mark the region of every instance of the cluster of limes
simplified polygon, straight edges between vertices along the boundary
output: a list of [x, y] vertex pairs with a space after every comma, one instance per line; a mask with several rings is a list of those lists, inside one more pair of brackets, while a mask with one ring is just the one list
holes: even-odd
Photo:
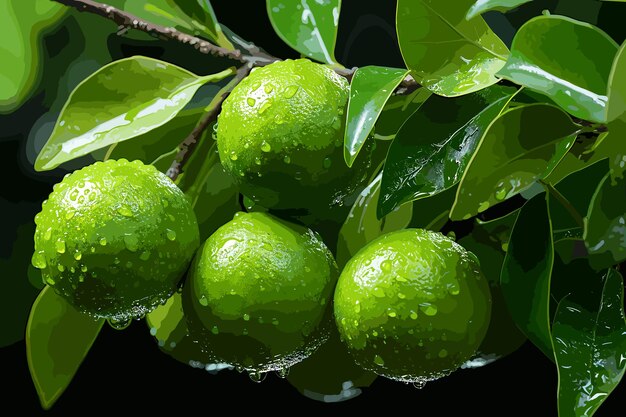
[[[236, 179], [242, 193], [272, 212], [239, 213], [200, 245], [197, 221], [188, 199], [170, 179], [151, 166], [123, 160], [96, 163], [71, 174], [57, 184], [36, 218], [34, 265], [41, 269], [44, 281], [79, 310], [96, 317], [108, 318], [117, 328], [160, 307], [147, 317], [155, 335], [173, 353], [178, 343], [178, 359], [228, 364], [249, 372], [256, 381], [267, 371], [277, 371], [284, 376], [289, 368], [315, 353], [314, 358], [342, 357], [343, 363], [322, 372], [346, 372], [353, 383], [360, 378], [371, 381], [368, 371], [394, 379], [419, 384], [452, 372], [473, 355], [485, 334], [490, 314], [490, 292], [475, 257], [449, 238], [427, 230], [409, 229], [387, 234], [367, 244], [340, 272], [330, 250], [314, 230], [281, 219], [279, 214], [332, 210], [361, 189], [368, 168], [366, 151], [351, 170], [343, 162], [344, 115], [349, 89], [347, 82], [326, 67], [303, 60], [288, 60], [255, 70], [236, 87], [223, 106], [217, 130], [220, 159], [226, 171]], [[302, 373], [296, 370], [290, 378], [302, 379]]]

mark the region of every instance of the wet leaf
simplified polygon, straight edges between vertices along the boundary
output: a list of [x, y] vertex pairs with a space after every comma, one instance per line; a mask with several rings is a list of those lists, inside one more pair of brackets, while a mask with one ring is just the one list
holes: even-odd
[[509, 53], [506, 47], [480, 16], [467, 20], [466, 15], [474, 0], [456, 0], [452, 2], [444, 2], [433, 0], [399, 0], [397, 7], [396, 26], [399, 44], [407, 68], [411, 69], [422, 85], [436, 94], [446, 96], [456, 96], [470, 93], [484, 88], [497, 82], [495, 75], [503, 66]]
[[348, 167], [352, 165], [378, 118], [387, 101], [395, 89], [410, 71], [407, 70], [376, 66], [368, 66], [357, 69], [353, 76], [350, 87], [350, 96], [348, 104], [347, 117], [344, 145], [344, 157]]
[[607, 118], [607, 86], [614, 57], [617, 51], [617, 45], [610, 37], [595, 26], [562, 16], [536, 16], [521, 27], [514, 38], [509, 59], [498, 75], [548, 96], [561, 107], [576, 117], [597, 122], [605, 122]]
[[493, 10], [502, 11], [506, 11], [515, 8], [533, 0], [477, 0], [470, 8], [466, 16], [468, 20], [488, 11]]
[[49, 287], [45, 287], [33, 304], [26, 330], [26, 345], [28, 364], [43, 409], [49, 409], [62, 394], [69, 384], [99, 333], [104, 323], [103, 319], [96, 320], [77, 311]]
[[621, 46], [614, 59], [608, 83], [608, 111], [607, 120], [611, 121], [621, 117], [623, 120], [626, 119], [626, 40]]
[[514, 108], [503, 113], [488, 127], [481, 140], [461, 179], [456, 198], [450, 217], [454, 220], [469, 218], [500, 202], [504, 201], [530, 186], [535, 180], [543, 178], [551, 172], [573, 144], [576, 136], [577, 126], [571, 120], [569, 116], [557, 107], [545, 104], [533, 104]]
[[621, 380], [626, 368], [626, 323], [624, 313], [624, 291], [623, 280], [619, 272], [611, 269], [607, 272], [601, 297], [597, 302], [595, 309], [588, 309], [567, 298], [563, 299], [558, 306], [553, 326], [554, 351], [559, 373], [558, 404], [560, 417], [573, 417], [592, 416]]
[[405, 228], [411, 220], [412, 214], [412, 205], [404, 205], [379, 220], [377, 216], [377, 205], [379, 198], [382, 174], [379, 174], [361, 193], [353, 205], [346, 220], [340, 229], [337, 248], [337, 263], [341, 267], [363, 247], [368, 243], [383, 234]]
[[386, 214], [403, 203], [438, 193], [453, 186], [458, 183], [484, 132], [505, 107], [515, 90], [511, 88], [494, 86], [482, 91], [453, 100], [439, 97], [432, 97], [417, 110], [403, 125], [392, 144], [387, 157], [383, 176], [381, 198], [379, 204], [379, 216]]
[[550, 303], [550, 285], [554, 254], [552, 231], [547, 198], [546, 194], [539, 194], [527, 202], [520, 211], [513, 228], [503, 265], [500, 279], [503, 295], [509, 311], [515, 323], [536, 346], [549, 358], [553, 358], [550, 326], [551, 320], [549, 307]]
[[584, 239], [590, 254], [590, 262], [595, 269], [602, 269], [617, 264], [626, 260], [626, 178], [623, 177], [613, 182], [608, 173], [600, 182], [591, 200], [587, 214], [585, 225]]
[[40, 171], [53, 169], [60, 164], [109, 145], [133, 138], [162, 125], [173, 118], [192, 98], [199, 87], [208, 82], [218, 81], [233, 73], [230, 69], [217, 74], [199, 77], [177, 66], [150, 58], [136, 56], [116, 61], [101, 68], [77, 86], [66, 103], [51, 135], [41, 151], [35, 163], [35, 169]]
[[267, 0], [267, 11], [272, 25], [276, 33], [291, 47], [306, 56], [313, 59], [330, 64], [336, 64], [334, 53], [341, 2], [341, 0], [316, 1], [312, 0], [293, 1], [279, 0]]
[[393, 140], [395, 136], [402, 125], [420, 106], [428, 100], [432, 94], [430, 91], [424, 88], [419, 88], [411, 94], [406, 96], [402, 95], [392, 95], [385, 105], [376, 123], [374, 133], [374, 138], [382, 140]]

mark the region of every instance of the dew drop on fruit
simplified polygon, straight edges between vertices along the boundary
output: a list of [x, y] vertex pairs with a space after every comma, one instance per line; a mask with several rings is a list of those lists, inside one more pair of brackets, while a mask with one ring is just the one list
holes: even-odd
[[173, 241], [176, 239], [176, 233], [175, 231], [170, 229], [166, 229], [166, 236], [168, 240]]
[[387, 260], [385, 260], [380, 263], [380, 267], [381, 271], [386, 273], [391, 272], [392, 266], [392, 265], [391, 261]]
[[420, 306], [420, 308], [427, 316], [432, 316], [436, 315], [438, 310], [436, 306], [432, 304], [427, 304]]
[[271, 100], [267, 100], [259, 109], [258, 113], [261, 114], [262, 114], [270, 108], [272, 104]]
[[218, 326], [214, 325], [211, 330], [211, 333], [215, 335], [219, 334], [219, 330]]
[[249, 321], [250, 319], [250, 315], [248, 314], [244, 314], [243, 316], [243, 320], [245, 321]]
[[330, 168], [332, 164], [332, 160], [328, 157], [326, 157], [323, 161], [323, 167], [324, 169], [328, 169]]
[[70, 210], [66, 213], [65, 218], [67, 220], [69, 220], [74, 217], [75, 213], [75, 211], [74, 210]]
[[292, 98], [297, 92], [299, 88], [297, 85], [291, 85], [286, 88], [284, 92], [284, 97], [287, 98]]
[[117, 330], [123, 330], [129, 327], [132, 321], [132, 319], [131, 318], [125, 319], [115, 319], [109, 318], [111, 319], [107, 319], [108, 324], [114, 329]]
[[410, 315], [409, 316], [411, 319], [416, 320], [418, 318], [418, 314], [414, 311], [411, 311]]
[[235, 151], [231, 151], [230, 154], [230, 158], [232, 161], [236, 161], [238, 158], [238, 156]]
[[413, 384], [414, 388], [419, 389], [423, 389], [426, 385], [427, 381], [424, 379], [419, 379], [413, 382]]
[[202, 295], [199, 300], [199, 303], [203, 306], [208, 306], [208, 300], [205, 295]]
[[46, 268], [47, 265], [43, 251], [38, 251], [33, 254], [33, 255], [31, 259], [32, 264], [35, 268], [42, 269]]
[[75, 252], [73, 256], [76, 261], [77, 259], [77, 261], [82, 259], [82, 253], [80, 251], [76, 251], [78, 252]]
[[276, 372], [277, 376], [282, 379], [284, 379], [288, 376], [290, 369], [288, 366], [277, 371]]
[[290, 159], [289, 155], [285, 155], [283, 159], [284, 163], [289, 164], [291, 163], [291, 157]]
[[260, 383], [261, 382], [265, 379], [266, 375], [266, 373], [255, 371], [250, 371], [249, 374], [250, 379], [254, 382], [256, 383]]
[[45, 279], [44, 277], [44, 282], [49, 285], [52, 286], [56, 285], [55, 284], [55, 282], [51, 275], [46, 274]]
[[61, 264], [59, 264], [58, 263], [57, 268], [60, 272], [64, 272], [65, 271], [65, 267]]
[[497, 190], [496, 189], [495, 196], [496, 200], [501, 201], [505, 199], [507, 193], [505, 188], [501, 188]]
[[271, 83], [267, 83], [264, 87], [264, 92], [268, 94], [272, 92], [274, 87], [273, 86]]
[[105, 237], [101, 237], [99, 240], [99, 244], [102, 246], [106, 246], [107, 242], [107, 241]]
[[81, 265], [80, 269], [81, 269], [82, 272], [87, 272], [88, 269], [86, 265]]
[[392, 318], [396, 317], [397, 315], [397, 314], [394, 310], [390, 309], [388, 311], [388, 316]]
[[149, 251], [143, 251], [139, 257], [141, 260], [146, 261], [150, 258], [151, 252]]
[[252, 107], [256, 104], [256, 100], [254, 98], [250, 97], [248, 97], [247, 100], [247, 104], [251, 107]]
[[44, 233], [43, 237], [46, 241], [50, 240], [52, 231], [51, 227], [49, 227]]
[[373, 360], [375, 364], [379, 366], [383, 366], [385, 363], [383, 359], [380, 355], [375, 355]]
[[66, 247], [65, 242], [62, 240], [58, 240], [55, 244], [56, 251], [61, 254], [64, 253], [65, 253]]
[[261, 147], [260, 147], [263, 152], [267, 152], [266, 153], [271, 151], [271, 145], [265, 141], [264, 140], [261, 144]]
[[117, 209], [117, 212], [121, 215], [125, 217], [131, 217], [133, 216], [133, 212], [131, 208], [127, 205], [123, 205]]

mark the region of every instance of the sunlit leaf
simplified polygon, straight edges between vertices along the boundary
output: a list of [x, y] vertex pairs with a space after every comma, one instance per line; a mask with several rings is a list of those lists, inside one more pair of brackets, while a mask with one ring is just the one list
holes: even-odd
[[506, 11], [515, 8], [533, 0], [477, 0], [471, 7], [467, 13], [466, 17], [468, 20], [488, 11], [493, 10], [502, 11]]
[[277, 34], [291, 47], [306, 56], [321, 62], [336, 64], [334, 53], [341, 4], [341, 0], [326, 0], [322, 1], [312, 0], [291, 1], [283, 0], [267, 0], [267, 11], [272, 25]]
[[550, 15], [535, 17], [521, 27], [514, 38], [511, 49], [511, 56], [498, 75], [548, 96], [561, 107], [573, 115], [585, 120], [603, 122], [607, 121], [607, 87], [610, 72], [618, 46], [608, 35], [596, 27], [567, 17]]
[[162, 125], [173, 118], [192, 98], [198, 88], [209, 81], [218, 81], [231, 74], [233, 70], [226, 70], [217, 74], [200, 77], [172, 64], [150, 58], [137, 56], [116, 61], [100, 69], [76, 87], [62, 111], [50, 137], [40, 152], [34, 167], [39, 171], [52, 169], [60, 164], [109, 145], [133, 138]]
[[434, 0], [399, 0], [397, 6], [396, 26], [400, 48], [407, 68], [411, 69], [422, 85], [437, 94], [445, 96], [456, 96], [473, 92], [498, 82], [495, 75], [503, 66], [509, 53], [507, 48], [480, 16], [466, 20], [466, 15], [474, 0], [456, 0], [452, 2], [445, 2]]
[[350, 87], [350, 96], [348, 104], [347, 117], [344, 145], [344, 157], [348, 166], [352, 165], [378, 118], [385, 104], [395, 89], [408, 73], [408, 70], [376, 66], [368, 66], [357, 69], [353, 76]]

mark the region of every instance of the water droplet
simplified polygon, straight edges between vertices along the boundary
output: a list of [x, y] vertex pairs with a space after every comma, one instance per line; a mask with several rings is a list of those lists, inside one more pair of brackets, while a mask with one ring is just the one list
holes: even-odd
[[385, 363], [383, 359], [380, 355], [375, 355], [373, 360], [375, 364], [379, 366], [383, 366]]
[[199, 298], [199, 303], [203, 306], [208, 306], [208, 300], [205, 295], [202, 295], [200, 299]]
[[261, 161], [260, 157], [255, 157], [255, 164], [257, 165], [261, 165]]
[[123, 205], [117, 209], [117, 212], [121, 215], [127, 217], [131, 217], [133, 216], [133, 212], [131, 208], [127, 205]]
[[273, 325], [277, 325], [279, 324], [279, 320], [278, 320], [275, 318], [272, 319], [272, 323]]
[[138, 250], [139, 242], [138, 238], [134, 235], [125, 235], [123, 239], [125, 244], [126, 248], [132, 252], [134, 252]]
[[284, 92], [284, 97], [290, 99], [288, 98], [292, 98], [297, 92], [299, 88], [297, 85], [291, 85], [286, 88]]
[[243, 320], [245, 321], [249, 321], [250, 319], [250, 315], [248, 314], [244, 314], [243, 316]]
[[146, 261], [150, 258], [151, 252], [149, 251], [143, 251], [139, 257], [141, 260]]
[[267, 83], [264, 87], [264, 92], [268, 94], [272, 92], [274, 87], [273, 86], [271, 83]]
[[82, 272], [87, 272], [88, 269], [86, 265], [81, 265], [80, 269], [81, 269]]
[[496, 200], [501, 201], [505, 199], [507, 193], [505, 188], [500, 188], [495, 192], [495, 196]]
[[441, 358], [445, 358], [448, 354], [447, 350], [445, 349], [441, 349], [438, 354], [439, 357]]
[[56, 251], [59, 253], [65, 253], [66, 248], [65, 243], [63, 240], [58, 240], [55, 244]]
[[78, 196], [78, 190], [74, 189], [69, 195], [69, 197], [71, 201], [75, 201]]
[[400, 292], [397, 293], [398, 298], [403, 299], [407, 298], [406, 297], [406, 295]]
[[65, 271], [65, 267], [61, 264], [58, 264], [57, 269], [61, 272]]
[[278, 377], [282, 379], [284, 379], [288, 376], [290, 369], [289, 367], [286, 367], [281, 369], [276, 372]]
[[411, 311], [410, 315], [409, 316], [411, 319], [416, 320], [418, 318], [418, 314], [414, 311]]
[[271, 150], [271, 145], [265, 141], [264, 140], [261, 144], [261, 150], [264, 152], [270, 152]]
[[261, 383], [265, 378], [266, 377], [266, 373], [259, 372], [255, 371], [250, 371], [249, 374], [250, 379], [254, 382], [257, 383]]
[[105, 237], [101, 237], [99, 240], [99, 244], [102, 246], [106, 246], [107, 242], [107, 241]]
[[49, 227], [44, 233], [43, 237], [46, 241], [50, 240], [51, 236], [52, 229]]
[[238, 158], [238, 157], [235, 151], [234, 150], [230, 152], [230, 158], [232, 161], [236, 161]]
[[332, 160], [328, 157], [326, 157], [323, 161], [323, 167], [324, 169], [328, 169], [330, 168], [332, 164]]
[[173, 241], [176, 239], [176, 233], [175, 231], [170, 229], [166, 229], [166, 236], [168, 240]]
[[284, 163], [289, 164], [291, 163], [291, 159], [289, 155], [285, 155], [283, 159]]
[[256, 104], [256, 100], [254, 98], [250, 97], [248, 97], [247, 100], [247, 104], [251, 107], [252, 107]]
[[424, 379], [420, 379], [413, 382], [413, 384], [414, 388], [419, 389], [423, 389], [426, 385], [427, 381]]
[[388, 316], [393, 318], [397, 316], [397, 313], [394, 311], [390, 309], [388, 311]]
[[391, 261], [387, 260], [385, 260], [380, 263], [380, 268], [382, 272], [387, 272], [385, 273], [391, 272], [392, 266], [392, 265]]
[[433, 316], [436, 315], [438, 310], [436, 306], [432, 304], [428, 304], [420, 306], [420, 308], [424, 313], [425, 314], [429, 316]]
[[55, 282], [51, 275], [46, 275], [44, 280], [48, 285], [53, 286], [55, 285]]
[[74, 217], [75, 213], [75, 211], [73, 210], [71, 210], [66, 213], [65, 218], [67, 220], [69, 220]]
[[355, 313], [360, 313], [360, 311], [361, 309], [359, 300], [356, 300], [354, 309]]
[[82, 259], [82, 253], [80, 251], [76, 251], [78, 252], [75, 252], [73, 256], [74, 256], [74, 259], [78, 261], [78, 260]]
[[258, 113], [261, 114], [262, 114], [270, 108], [272, 104], [271, 100], [268, 100], [259, 108]]
[[307, 273], [311, 271], [311, 268], [307, 266], [304, 267], [305, 272], [307, 272]]
[[35, 268], [42, 269], [46, 268], [47, 265], [43, 251], [38, 251], [33, 254], [33, 255], [31, 259], [32, 264]]
[[123, 330], [129, 327], [132, 321], [132, 319], [131, 318], [125, 319], [113, 319], [109, 318], [111, 319], [107, 319], [107, 321], [112, 328], [116, 330]]
[[211, 333], [215, 335], [219, 334], [219, 330], [218, 326], [214, 325], [211, 330]]

